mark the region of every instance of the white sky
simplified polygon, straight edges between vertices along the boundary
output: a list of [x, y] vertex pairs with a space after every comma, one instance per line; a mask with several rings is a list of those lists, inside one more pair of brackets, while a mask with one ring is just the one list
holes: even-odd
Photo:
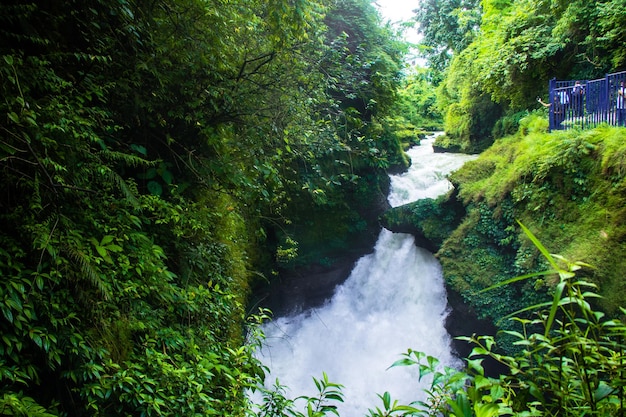
[[[380, 11], [384, 21], [390, 21], [393, 23], [410, 20], [414, 15], [413, 10], [417, 8], [419, 4], [419, 0], [376, 0], [372, 2]], [[404, 37], [407, 41], [415, 44], [419, 42], [421, 37], [417, 32], [415, 28], [406, 28], [404, 32]], [[414, 49], [413, 52], [408, 54], [407, 61], [411, 65], [416, 65], [423, 67], [427, 65], [425, 59], [418, 57]]]
[[[377, 5], [384, 19], [389, 20], [394, 23], [412, 18], [414, 14], [413, 10], [418, 7], [419, 0], [377, 0], [373, 3]], [[408, 41], [417, 42], [419, 38], [415, 30], [413, 29], [409, 29], [405, 31], [405, 36]]]
[[384, 17], [390, 20], [395, 21], [404, 20], [412, 16], [412, 10], [418, 7], [418, 1], [414, 0], [376, 0], [373, 4], [378, 5]]

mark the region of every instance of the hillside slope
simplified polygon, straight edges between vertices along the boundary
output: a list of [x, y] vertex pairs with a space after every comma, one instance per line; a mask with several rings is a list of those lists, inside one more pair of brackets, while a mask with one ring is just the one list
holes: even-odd
[[441, 262], [448, 285], [462, 294], [463, 298], [483, 316], [496, 320], [513, 311], [545, 298], [550, 291], [552, 282], [550, 277], [479, 294], [480, 290], [509, 278], [546, 268], [540, 255], [516, 224], [517, 219], [531, 229], [549, 250], [573, 261], [584, 261], [594, 266], [578, 275], [596, 283], [603, 298], [598, 301], [601, 308], [611, 313], [617, 312], [619, 307], [626, 304], [622, 273], [626, 260], [623, 256], [626, 239], [626, 179], [626, 129], [605, 127], [592, 130], [546, 133], [544, 118], [532, 115], [523, 120], [518, 134], [497, 141], [478, 158], [450, 176], [458, 191], [455, 195], [465, 207], [467, 213], [459, 225], [443, 243], [436, 255]]

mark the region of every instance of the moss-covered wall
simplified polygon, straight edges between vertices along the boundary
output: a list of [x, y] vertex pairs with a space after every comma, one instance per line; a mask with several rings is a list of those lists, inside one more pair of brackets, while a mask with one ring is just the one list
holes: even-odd
[[[626, 305], [626, 294], [623, 273], [626, 266], [626, 173], [626, 129], [606, 127], [585, 131], [547, 132], [547, 122], [541, 116], [532, 114], [521, 120], [519, 133], [498, 140], [475, 160], [467, 163], [449, 177], [458, 191], [434, 209], [431, 201], [396, 209], [385, 216], [388, 222], [399, 216], [409, 220], [423, 235], [432, 234], [432, 230], [451, 232], [444, 238], [434, 235], [433, 240], [442, 242], [436, 254], [441, 263], [448, 286], [462, 295], [463, 299], [483, 317], [496, 321], [520, 308], [537, 303], [549, 296], [554, 280], [549, 275], [542, 279], [532, 279], [487, 292], [481, 290], [516, 276], [547, 269], [540, 254], [522, 232], [517, 221], [527, 226], [551, 252], [559, 254], [571, 261], [585, 261], [593, 266], [576, 275], [595, 283], [603, 297], [597, 301], [600, 307], [609, 313], [618, 314], [620, 306]], [[467, 213], [451, 227], [449, 217], [439, 213], [439, 228], [432, 224], [433, 214], [460, 201]]]
[[389, 209], [381, 216], [380, 221], [383, 227], [393, 232], [414, 234], [416, 240], [416, 244], [433, 252], [438, 251], [444, 241], [459, 223], [465, 214], [465, 209], [456, 198], [456, 191], [452, 190], [454, 194], [442, 196], [437, 199], [426, 198], [407, 204]]

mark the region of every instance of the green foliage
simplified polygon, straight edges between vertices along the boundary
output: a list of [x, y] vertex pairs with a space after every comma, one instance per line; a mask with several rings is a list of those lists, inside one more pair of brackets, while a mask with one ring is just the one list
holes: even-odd
[[[421, 352], [410, 350], [391, 366], [417, 366], [419, 370], [419, 380], [430, 378], [430, 387], [424, 391], [428, 398], [424, 401], [417, 401], [408, 406], [398, 406], [399, 415], [428, 416], [437, 415], [455, 417], [490, 417], [500, 415], [510, 415], [512, 410], [509, 406], [512, 393], [511, 389], [497, 379], [486, 376], [480, 360], [468, 360], [466, 370], [461, 371], [448, 367], [441, 368], [439, 361], [434, 357], [428, 356]], [[486, 344], [491, 347], [494, 342], [488, 338]]]
[[[239, 1], [210, 4], [196, 0], [167, 2], [89, 2], [3, 4], [0, 8], [0, 90], [2, 94], [0, 129], [1, 208], [0, 221], [0, 413], [18, 415], [242, 415], [248, 410], [244, 390], [255, 386], [265, 373], [244, 341], [245, 304], [253, 269], [270, 256], [286, 265], [308, 262], [362, 237], [377, 218], [375, 210], [385, 187], [385, 170], [406, 167], [400, 141], [427, 124], [439, 122], [430, 85], [438, 82], [438, 74], [416, 74], [398, 97], [403, 47], [389, 28], [383, 28], [371, 4], [365, 1]], [[452, 177], [470, 214], [438, 253], [450, 282], [489, 317], [501, 317], [528, 304], [543, 310], [538, 316], [519, 316], [505, 335], [529, 354], [509, 363], [520, 377], [509, 385], [484, 377], [475, 361], [464, 376], [436, 374], [434, 361], [424, 358], [438, 382], [431, 390], [443, 413], [491, 415], [496, 408], [528, 404], [524, 411], [614, 413], [614, 400], [623, 394], [620, 370], [622, 325], [593, 311], [583, 288], [593, 282], [606, 297], [596, 302], [612, 314], [623, 304], [624, 162], [623, 131], [611, 128], [547, 135], [539, 114], [520, 119], [520, 134], [503, 139]], [[462, 29], [436, 45], [458, 41], [455, 58], [437, 97], [451, 145], [467, 152], [484, 149], [494, 136], [511, 132], [520, 113], [543, 87], [536, 82], [567, 72], [586, 77], [623, 64], [621, 1], [571, 2], [520, 1], [484, 1], [481, 32], [475, 30], [476, 5], [448, 7], [443, 18]], [[539, 252], [514, 228], [514, 217], [539, 230], [573, 260], [587, 253], [597, 268], [576, 281], [570, 276], [498, 285], [514, 273], [530, 274], [543, 268]], [[316, 381], [318, 396], [297, 398], [305, 405], [302, 413], [277, 389], [267, 396], [265, 415], [335, 415], [341, 387], [324, 378]], [[416, 412], [384, 395], [372, 416]], [[497, 355], [490, 340], [482, 338], [477, 353]], [[552, 395], [542, 397], [529, 381], [544, 381]], [[417, 210], [439, 216], [438, 207], [424, 203]], [[274, 251], [269, 255], [259, 248], [262, 241]]]
[[[444, 126], [446, 135], [438, 137], [435, 144], [445, 149], [455, 150], [470, 153], [480, 152], [488, 147], [492, 142], [491, 133], [496, 122], [503, 114], [503, 107], [493, 102], [490, 96], [480, 89], [476, 83], [467, 83], [467, 80], [479, 77], [477, 70], [471, 67], [467, 68], [466, 64], [473, 61], [477, 58], [468, 54], [454, 60], [450, 69], [450, 74], [456, 74], [446, 78], [440, 85], [437, 92], [438, 105], [444, 115]], [[445, 147], [446, 140], [449, 144]]]
[[[288, 169], [292, 173], [281, 172], [287, 203], [282, 207], [271, 206], [271, 212], [265, 213], [270, 243], [279, 248], [290, 238], [299, 243], [298, 257], [281, 257], [286, 267], [304, 264], [328, 257], [329, 252], [345, 250], [354, 242], [368, 242], [372, 238], [364, 234], [369, 227], [376, 227], [380, 195], [384, 195], [388, 183], [387, 170], [406, 169], [407, 163], [392, 117], [401, 77], [402, 56], [406, 48], [389, 27], [382, 27], [378, 12], [368, 0], [347, 0], [333, 3], [325, 18], [328, 31], [321, 46], [305, 59], [306, 71], [319, 75], [318, 84], [329, 96], [322, 96], [319, 91], [312, 92], [314, 100], [302, 113], [309, 112], [310, 119], [301, 118], [290, 129], [286, 151], [278, 154], [281, 164], [288, 158]], [[302, 99], [312, 101], [303, 94]]]
[[43, 407], [38, 404], [30, 397], [25, 397], [20, 393], [16, 394], [4, 394], [3, 398], [0, 399], [0, 413], [3, 415], [31, 417], [53, 417], [57, 415], [56, 413], [50, 413]]
[[[493, 417], [502, 415], [522, 417], [539, 416], [604, 416], [621, 414], [626, 393], [626, 380], [624, 376], [624, 358], [626, 327], [619, 319], [610, 318], [593, 307], [598, 296], [595, 285], [577, 276], [588, 264], [551, 254], [527, 227], [517, 222], [528, 242], [540, 253], [548, 269], [508, 279], [484, 289], [481, 293], [486, 294], [527, 280], [544, 279], [550, 282], [550, 295], [545, 302], [527, 305], [503, 318], [513, 322], [519, 330], [503, 330], [520, 350], [514, 354], [505, 354], [492, 336], [473, 335], [459, 338], [475, 345], [462, 370], [442, 366], [437, 358], [410, 349], [390, 367], [407, 366], [417, 367], [419, 381], [429, 381], [430, 385], [424, 392], [427, 398], [406, 404], [393, 400], [388, 392], [378, 395], [382, 405], [368, 409], [370, 417], [399, 416]], [[322, 380], [314, 379], [319, 395], [298, 397], [295, 401], [284, 397], [284, 388], [277, 381], [273, 390], [264, 389], [263, 402], [255, 416], [322, 416], [332, 414], [339, 415], [328, 400], [341, 401], [341, 386], [329, 382], [325, 374]], [[501, 364], [507, 371], [497, 376], [488, 376], [482, 363], [487, 357]], [[296, 400], [305, 400], [306, 414], [295, 409]]]
[[429, 64], [436, 72], [443, 73], [447, 67], [452, 56], [465, 48], [473, 39], [476, 34], [477, 26], [480, 20], [480, 2], [472, 0], [451, 0], [441, 1], [430, 0], [420, 2], [416, 12], [415, 20], [419, 23], [419, 29], [422, 34], [423, 53], [427, 57]]
[[439, 110], [436, 105], [436, 88], [434, 84], [434, 71], [430, 69], [416, 67], [413, 74], [408, 75], [403, 86], [399, 91], [396, 103], [397, 111], [410, 125], [418, 127], [425, 130], [442, 130], [443, 126], [443, 119]]
[[518, 218], [531, 227], [542, 230], [542, 240], [549, 240], [562, 249], [565, 257], [572, 258], [587, 257], [598, 268], [584, 272], [584, 278], [598, 285], [602, 298], [596, 302], [605, 311], [615, 314], [624, 303], [621, 274], [622, 263], [621, 259], [623, 228], [621, 155], [624, 148], [623, 129], [605, 127], [589, 131], [549, 134], [545, 132], [545, 121], [540, 114], [532, 114], [520, 121], [520, 131], [517, 135], [503, 138], [482, 154], [450, 176], [468, 213], [463, 222], [444, 243], [438, 254], [448, 283], [463, 294], [464, 298], [482, 314], [495, 320], [525, 305], [537, 304], [547, 296], [545, 282], [521, 282], [485, 295], [480, 290], [502, 281], [512, 274], [525, 275], [542, 269], [542, 259], [517, 230], [513, 219]]
[[528, 115], [528, 111], [523, 111], [514, 114], [505, 116], [497, 120], [493, 129], [492, 134], [493, 138], [496, 139], [506, 136], [512, 135], [516, 133], [519, 129], [520, 125], [520, 121]]
[[[619, 13], [620, 8], [623, 8], [626, 4], [623, 0], [614, 0], [610, 1], [597, 3], [598, 11], [597, 27], [596, 32], [599, 35], [597, 39], [598, 43], [606, 51], [610, 51], [610, 55], [597, 54], [597, 58], [606, 62], [613, 69], [623, 68], [626, 61], [626, 56], [621, 43], [626, 35], [624, 32], [625, 23], [623, 14]], [[585, 40], [593, 42], [595, 39], [590, 38]]]
[[[431, 377], [431, 386], [426, 391], [427, 399], [407, 406], [395, 406], [416, 416], [436, 415], [462, 417], [507, 415], [516, 416], [544, 416], [619, 415], [622, 411], [626, 385], [623, 358], [626, 327], [620, 320], [607, 318], [604, 313], [595, 310], [592, 306], [598, 295], [594, 284], [576, 277], [576, 271], [589, 265], [579, 262], [571, 262], [560, 256], [551, 254], [527, 228], [520, 224], [524, 233], [545, 259], [551, 269], [514, 278], [485, 289], [486, 292], [536, 277], [555, 277], [551, 299], [541, 304], [530, 305], [510, 315], [509, 319], [520, 326], [520, 331], [505, 331], [522, 350], [516, 355], [502, 354], [492, 336], [473, 336], [460, 339], [476, 344], [463, 371], [441, 368], [436, 358], [410, 350], [391, 366], [418, 366], [420, 378]], [[497, 378], [486, 376], [481, 362], [487, 356], [505, 366], [509, 371]]]
[[[244, 342], [247, 297], [252, 279], [275, 267], [273, 256], [294, 259], [299, 242], [291, 238], [290, 221], [308, 217], [303, 207], [316, 206], [315, 228], [321, 230], [334, 221], [345, 225], [342, 242], [364, 230], [365, 214], [345, 207], [369, 208], [389, 166], [403, 164], [402, 149], [386, 122], [399, 80], [403, 47], [389, 30], [380, 27], [374, 9], [366, 2], [286, 1], [218, 1], [210, 4], [201, 0], [68, 2], [6, 2], [0, 5], [0, 114], [0, 208], [0, 415], [243, 415], [247, 405], [244, 393], [265, 372]], [[325, 380], [326, 398], [334, 396], [333, 385]], [[324, 404], [317, 402], [310, 409], [327, 412]], [[313, 241], [321, 245], [331, 232]]]
[[[302, 395], [293, 400], [285, 397], [285, 387], [280, 384], [277, 379], [272, 389], [263, 388], [262, 384], [256, 388], [262, 391], [262, 404], [255, 405], [258, 410], [250, 410], [249, 416], [262, 417], [288, 416], [297, 417], [322, 417], [330, 415], [334, 415], [339, 416], [337, 409], [336, 403], [343, 402], [342, 385], [329, 381], [327, 374], [323, 372], [322, 379], [312, 378], [318, 391], [315, 396], [310, 396]], [[297, 405], [302, 402], [301, 406]]]
[[[428, 56], [446, 70], [438, 94], [438, 102], [444, 117], [445, 129], [451, 144], [443, 147], [465, 150], [482, 149], [486, 146], [474, 146], [482, 141], [488, 146], [494, 138], [513, 133], [518, 114], [537, 107], [536, 96], [545, 96], [549, 79], [595, 79], [624, 68], [624, 48], [617, 39], [624, 40], [623, 16], [616, 10], [623, 10], [624, 0], [598, 1], [492, 0], [480, 2], [480, 6], [469, 4], [460, 11], [453, 2], [424, 2], [418, 11], [417, 18], [420, 22], [425, 44], [433, 49]], [[461, 16], [465, 16], [469, 26], [460, 26]]]

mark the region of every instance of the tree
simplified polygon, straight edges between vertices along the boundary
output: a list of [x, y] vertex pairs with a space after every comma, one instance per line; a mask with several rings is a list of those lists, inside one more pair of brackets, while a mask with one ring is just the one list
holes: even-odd
[[421, 43], [424, 47], [423, 51], [431, 68], [442, 73], [449, 64], [452, 57], [465, 48], [472, 42], [478, 30], [481, 14], [479, 1], [473, 0], [448, 0], [444, 1], [434, 0], [421, 1], [416, 11], [415, 19], [419, 25], [418, 29], [423, 36]]
[[[0, 413], [36, 415], [241, 415], [246, 407], [245, 390], [265, 372], [244, 342], [247, 299], [256, 269], [267, 270], [269, 224], [284, 226], [298, 210], [316, 198], [354, 231], [357, 220], [345, 206], [364, 196], [354, 194], [383, 177], [385, 167], [399, 155], [397, 142], [377, 137], [374, 121], [383, 114], [393, 96], [400, 54], [382, 34], [374, 39], [389, 52], [343, 54], [345, 68], [361, 71], [351, 87], [370, 106], [361, 114], [340, 105], [330, 92], [338, 74], [328, 74], [320, 64], [331, 50], [324, 45], [326, 2], [309, 0], [243, 1], [204, 0], [71, 2], [4, 2], [0, 7], [0, 114], [0, 196]], [[370, 18], [364, 37], [378, 28]], [[338, 186], [345, 183], [354, 187], [343, 195]]]
[[[500, 117], [518, 121], [521, 113], [535, 106], [536, 97], [545, 94], [549, 79], [593, 79], [617, 68], [612, 63], [620, 63], [623, 52], [612, 42], [620, 37], [620, 21], [612, 12], [613, 8], [620, 5], [601, 2], [572, 2], [537, 0], [490, 0], [481, 3], [482, 9], [480, 28], [469, 42], [457, 41], [460, 46], [455, 52], [448, 68], [439, 99], [440, 104], [447, 112], [446, 131], [450, 132], [448, 138], [462, 148], [472, 149], [471, 143], [476, 142], [478, 134], [482, 142], [488, 145], [494, 133], [492, 129], [500, 130], [503, 125], [514, 124], [507, 121], [496, 121]], [[442, 35], [435, 31], [426, 40]], [[487, 117], [485, 110], [498, 117]], [[433, 31], [441, 26], [433, 25]]]
[[[388, 180], [386, 170], [406, 165], [398, 139], [389, 128], [387, 118], [391, 113], [401, 79], [402, 58], [406, 48], [389, 26], [381, 27], [380, 17], [374, 7], [367, 0], [343, 0], [332, 3], [324, 20], [327, 29], [323, 37], [323, 45], [301, 56], [311, 83], [315, 82], [325, 95], [306, 93], [310, 119], [301, 119], [289, 129], [294, 135], [289, 137], [289, 152], [295, 165], [290, 170], [294, 175], [287, 184], [286, 194], [299, 204], [287, 205], [282, 213], [289, 220], [289, 224], [268, 224], [269, 234], [283, 249], [293, 245], [289, 240], [299, 242], [301, 257], [285, 261], [304, 262], [327, 257], [328, 252], [347, 249], [349, 240], [366, 244], [376, 236], [368, 229], [377, 228], [376, 207], [380, 207], [380, 196]], [[274, 212], [271, 217], [275, 223], [280, 220]], [[280, 252], [294, 254], [294, 250]]]
[[[402, 115], [408, 123], [417, 128], [428, 130], [441, 130], [443, 127], [443, 119], [436, 102], [436, 89], [434, 85], [434, 71], [428, 68], [415, 68], [414, 72], [407, 76], [396, 101], [398, 109], [397, 114]], [[411, 134], [415, 136], [415, 131]]]

